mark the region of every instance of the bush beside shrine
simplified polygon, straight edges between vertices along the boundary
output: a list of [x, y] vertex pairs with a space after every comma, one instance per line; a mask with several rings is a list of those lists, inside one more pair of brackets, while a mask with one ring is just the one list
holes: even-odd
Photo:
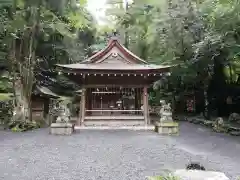
[[225, 118], [219, 117], [215, 119], [209, 120], [207, 120], [202, 117], [187, 117], [187, 121], [191, 123], [204, 125], [205, 126], [211, 128], [214, 132], [221, 133], [227, 133], [234, 136], [240, 136], [240, 115], [236, 113], [233, 113], [229, 115], [229, 118]]
[[8, 124], [11, 120], [13, 109], [12, 99], [11, 95], [13, 94], [7, 93], [0, 93], [0, 125], [1, 125], [6, 129]]

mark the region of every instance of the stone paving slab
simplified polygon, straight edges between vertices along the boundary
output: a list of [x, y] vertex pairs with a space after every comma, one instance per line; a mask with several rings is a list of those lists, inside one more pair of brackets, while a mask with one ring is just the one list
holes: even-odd
[[214, 133], [201, 126], [183, 122], [180, 126], [180, 136], [176, 137], [161, 136], [156, 133], [147, 131], [113, 130], [87, 130], [68, 136], [55, 136], [49, 135], [49, 129], [41, 129], [33, 132], [19, 133], [13, 133], [4, 131], [0, 131], [0, 179], [7, 180], [107, 180], [144, 180], [146, 176], [153, 176], [158, 175], [167, 170], [174, 170], [184, 168], [186, 164], [192, 161], [197, 161], [204, 165], [206, 169], [220, 171], [224, 172], [230, 179], [234, 179], [240, 174], [239, 170], [240, 160], [240, 140], [233, 137]]

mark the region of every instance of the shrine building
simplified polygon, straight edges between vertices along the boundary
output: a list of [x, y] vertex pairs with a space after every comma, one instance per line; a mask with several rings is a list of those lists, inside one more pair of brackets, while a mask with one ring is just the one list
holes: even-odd
[[62, 65], [64, 64], [57, 64], [57, 70], [65, 75], [71, 80], [81, 85], [81, 96], [79, 116], [76, 121], [76, 126], [107, 125], [113, 124], [132, 125], [148, 125], [150, 122], [149, 118], [148, 95], [148, 89], [155, 81], [159, 80], [164, 73], [168, 73], [170, 66], [166, 66], [149, 64], [144, 60], [134, 54], [122, 45], [116, 37], [112, 37], [106, 47], [89, 58], [79, 63]]

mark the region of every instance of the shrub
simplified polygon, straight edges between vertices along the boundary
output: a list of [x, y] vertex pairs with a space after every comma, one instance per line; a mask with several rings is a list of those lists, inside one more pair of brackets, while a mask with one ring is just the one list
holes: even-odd
[[6, 129], [8, 123], [10, 122], [12, 117], [13, 109], [12, 101], [8, 100], [10, 101], [0, 101], [0, 122], [1, 122], [0, 124], [3, 124]]
[[191, 163], [187, 165], [186, 168], [188, 170], [201, 170], [205, 171], [205, 167], [201, 166], [200, 163]]
[[225, 123], [224, 122], [223, 118], [219, 117], [213, 122], [213, 130], [216, 132], [221, 133], [225, 133], [229, 130], [228, 129]]
[[22, 132], [26, 131], [40, 128], [40, 124], [35, 122], [25, 122], [13, 121], [8, 124], [8, 128], [12, 130], [10, 131], [17, 132]]

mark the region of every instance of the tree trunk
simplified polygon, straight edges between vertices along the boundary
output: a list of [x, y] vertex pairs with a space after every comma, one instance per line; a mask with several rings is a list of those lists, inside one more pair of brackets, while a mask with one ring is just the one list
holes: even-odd
[[29, 121], [29, 116], [31, 113], [30, 103], [28, 99], [24, 96], [24, 88], [22, 82], [19, 80], [18, 79], [15, 83], [16, 87], [14, 90], [16, 95], [16, 103], [14, 107], [15, 113], [13, 119], [13, 120], [20, 121]]
[[[124, 36], [125, 40], [124, 44], [126, 48], [129, 48], [129, 40], [128, 29], [129, 25], [127, 22], [125, 25], [125, 38]], [[127, 0], [126, 2], [125, 5], [125, 12], [127, 15], [128, 11], [129, 5]]]

